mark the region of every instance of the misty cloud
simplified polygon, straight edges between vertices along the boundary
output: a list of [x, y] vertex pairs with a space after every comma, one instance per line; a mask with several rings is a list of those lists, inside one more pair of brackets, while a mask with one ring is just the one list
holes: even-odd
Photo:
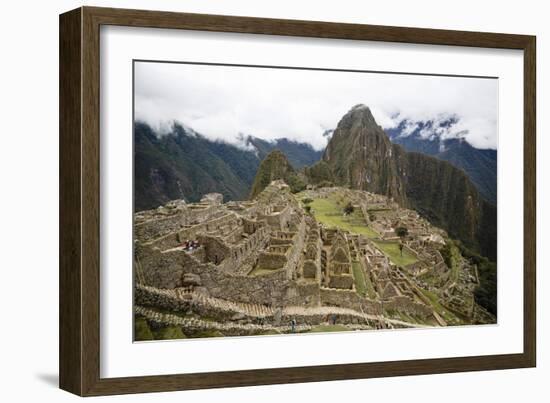
[[[393, 128], [405, 119], [411, 122], [437, 120], [456, 115], [458, 122], [444, 132], [445, 137], [463, 137], [476, 148], [497, 148], [498, 80], [488, 79], [322, 71], [243, 67], [192, 65], [186, 64], [138, 62], [135, 66], [135, 119], [145, 121], [161, 132], [169, 130], [173, 121], [178, 121], [211, 139], [217, 139], [236, 144], [242, 143], [242, 135], [251, 135], [267, 140], [285, 137], [292, 140], [309, 143], [318, 150], [327, 144], [327, 131], [335, 128], [339, 120], [352, 106], [361, 103], [369, 106], [378, 123], [384, 128]], [[411, 125], [411, 133], [416, 129]]]

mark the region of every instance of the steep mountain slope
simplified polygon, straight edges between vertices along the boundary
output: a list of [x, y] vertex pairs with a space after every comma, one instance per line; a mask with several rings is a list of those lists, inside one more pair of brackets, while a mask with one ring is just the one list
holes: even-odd
[[267, 155], [258, 168], [250, 194], [251, 200], [264, 190], [273, 180], [282, 179], [288, 184], [293, 192], [297, 192], [305, 189], [305, 184], [291, 165], [283, 152], [279, 150], [274, 150]]
[[323, 154], [323, 160], [328, 163], [331, 168], [336, 184], [369, 191], [391, 197], [400, 204], [405, 204], [406, 198], [402, 177], [403, 177], [401, 153], [396, 154], [396, 149], [382, 129], [376, 122], [369, 109], [362, 105], [356, 105], [339, 122]]
[[445, 228], [452, 237], [460, 239], [468, 246], [480, 251], [491, 259], [496, 259], [496, 208], [481, 197], [476, 188], [464, 172], [445, 161], [419, 153], [405, 151], [400, 145], [392, 144], [388, 136], [376, 122], [369, 108], [363, 105], [356, 105], [340, 121], [323, 155], [323, 159], [329, 167], [336, 184], [381, 194], [391, 197], [400, 204], [416, 209], [436, 225]]
[[286, 139], [279, 139], [269, 142], [251, 137], [246, 138], [245, 147], [238, 147], [224, 142], [211, 140], [182, 125], [175, 124], [170, 133], [161, 136], [145, 123], [137, 122], [134, 127], [134, 148], [135, 192], [134, 201], [136, 211], [154, 208], [170, 200], [183, 198], [191, 202], [198, 201], [203, 194], [211, 192], [223, 193], [225, 200], [243, 200], [247, 198], [261, 161], [273, 150], [280, 149], [296, 169], [319, 160], [321, 153], [315, 150], [308, 144], [294, 142]]
[[223, 194], [226, 200], [246, 198], [259, 162], [256, 156], [252, 153], [224, 143], [210, 141], [179, 125], [175, 125], [172, 132], [160, 137], [156, 135], [148, 125], [137, 122], [134, 129], [134, 187], [135, 191], [134, 202], [136, 211], [155, 207], [169, 200], [183, 198], [189, 201], [198, 201], [203, 194], [215, 191]]
[[316, 151], [310, 144], [294, 142], [285, 138], [277, 139], [271, 142], [250, 136], [245, 139], [248, 146], [252, 146], [257, 150], [259, 159], [262, 160], [272, 151], [277, 149], [283, 152], [294, 169], [300, 169], [304, 167], [312, 165], [321, 159], [323, 151]]
[[455, 166], [464, 170], [484, 198], [492, 203], [496, 203], [497, 195], [497, 151], [492, 149], [479, 149], [474, 147], [462, 138], [445, 138], [441, 135], [458, 122], [458, 118], [450, 118], [439, 122], [429, 121], [412, 122], [408, 120], [401, 121], [397, 127], [385, 130], [393, 143], [402, 145], [405, 150], [427, 154], [449, 162]]

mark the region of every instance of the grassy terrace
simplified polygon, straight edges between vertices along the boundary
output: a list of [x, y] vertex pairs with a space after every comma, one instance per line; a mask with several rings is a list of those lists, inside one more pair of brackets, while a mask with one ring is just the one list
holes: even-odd
[[418, 288], [423, 295], [430, 300], [431, 304], [436, 312], [446, 321], [448, 325], [459, 325], [462, 321], [458, 317], [451, 312], [445, 308], [439, 303], [438, 298], [436, 294], [430, 291], [420, 288]]
[[280, 269], [268, 269], [258, 266], [257, 266], [247, 275], [252, 276], [260, 276], [265, 274], [269, 274], [274, 272]]
[[415, 262], [418, 260], [415, 256], [404, 249], [402, 256], [399, 247], [399, 241], [380, 241], [376, 240], [374, 241], [380, 250], [381, 250], [388, 256], [393, 263], [399, 266], [403, 267]]
[[[404, 249], [402, 257], [399, 248], [399, 241], [385, 241], [377, 240], [379, 234], [371, 228], [367, 226], [361, 211], [355, 211], [352, 215], [347, 217], [343, 215], [343, 208], [337, 203], [337, 196], [323, 199], [315, 199], [310, 204], [314, 216], [317, 221], [329, 227], [338, 228], [357, 234], [361, 234], [373, 240], [386, 256], [395, 264], [399, 266], [405, 266], [417, 261], [416, 257], [405, 250]], [[388, 209], [380, 209], [380, 211], [385, 211]]]
[[359, 262], [353, 262], [352, 265], [353, 275], [355, 280], [355, 284], [357, 292], [362, 296], [367, 296], [372, 299], [376, 299], [376, 294], [372, 284], [363, 271], [361, 266]]
[[359, 263], [357, 262], [353, 262], [352, 265], [352, 269], [355, 282], [356, 292], [362, 296], [366, 296], [367, 292], [364, 273]]
[[335, 332], [350, 331], [350, 329], [345, 326], [336, 324], [334, 325], [319, 325], [315, 327], [308, 331], [312, 333], [323, 332]]
[[363, 235], [369, 238], [375, 238], [380, 235], [372, 229], [365, 225], [364, 220], [360, 211], [356, 211], [350, 216], [346, 218], [343, 214], [343, 208], [338, 205], [336, 200], [332, 198], [327, 198], [325, 199], [316, 199], [310, 204], [314, 215], [317, 221], [324, 224], [329, 227], [334, 227], [349, 231], [350, 232]]

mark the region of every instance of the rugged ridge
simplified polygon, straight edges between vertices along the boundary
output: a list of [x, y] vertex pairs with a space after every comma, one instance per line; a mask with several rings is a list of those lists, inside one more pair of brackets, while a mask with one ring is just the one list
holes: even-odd
[[335, 184], [380, 194], [390, 197], [403, 206], [414, 208], [436, 225], [445, 228], [451, 236], [464, 242], [467, 246], [475, 249], [492, 259], [496, 259], [496, 207], [481, 197], [476, 188], [464, 172], [445, 161], [419, 153], [407, 152], [399, 145], [392, 143], [386, 133], [376, 122], [369, 108], [364, 105], [356, 105], [340, 121], [323, 155], [323, 160], [330, 168]]
[[220, 141], [213, 141], [181, 124], [174, 124], [169, 133], [161, 134], [157, 133], [146, 123], [136, 122], [134, 126], [134, 167], [135, 211], [155, 208], [173, 199], [184, 199], [189, 202], [199, 201], [203, 194], [214, 192], [223, 194], [225, 201], [247, 199], [261, 161], [273, 150], [278, 149], [284, 152], [293, 168], [298, 169], [320, 159], [321, 152], [315, 150], [308, 144], [295, 142], [283, 138], [270, 142], [249, 136], [244, 139], [242, 147]]
[[[445, 138], [440, 134], [459, 122], [459, 118], [451, 117], [442, 121], [419, 121], [415, 122], [405, 119], [394, 128], [387, 129], [386, 132], [392, 142], [401, 145], [405, 150], [430, 155], [449, 162], [453, 165], [464, 170], [483, 197], [491, 203], [496, 203], [497, 197], [497, 151], [492, 149], [479, 149], [474, 147], [462, 137], [450, 138]], [[414, 130], [410, 131], [412, 126]]]
[[305, 143], [301, 143], [284, 138], [281, 138], [270, 141], [263, 140], [249, 135], [246, 139], [247, 146], [252, 147], [257, 151], [257, 155], [260, 160], [262, 160], [272, 151], [277, 149], [283, 152], [294, 169], [298, 170], [311, 165], [320, 160], [323, 152], [315, 150], [310, 144]]
[[279, 150], [274, 150], [269, 153], [261, 163], [255, 177], [250, 194], [250, 199], [253, 199], [267, 187], [273, 180], [283, 180], [290, 188], [292, 192], [297, 192], [305, 189], [305, 184], [298, 173], [294, 169], [283, 152]]
[[369, 108], [363, 105], [356, 105], [341, 119], [328, 144], [322, 158], [331, 168], [336, 184], [350, 187], [384, 195], [392, 198], [399, 203], [405, 205], [406, 201], [405, 191], [402, 179], [404, 173], [401, 149], [393, 145], [383, 130], [376, 122]]

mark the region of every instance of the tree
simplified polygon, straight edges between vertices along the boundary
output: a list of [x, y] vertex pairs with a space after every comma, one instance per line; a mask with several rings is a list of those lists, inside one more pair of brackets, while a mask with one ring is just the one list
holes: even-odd
[[400, 226], [395, 229], [395, 231], [396, 235], [400, 237], [402, 239], [408, 236], [408, 230], [407, 228], [403, 226]]
[[354, 212], [354, 208], [351, 202], [348, 202], [346, 206], [344, 208], [344, 212], [347, 216], [348, 215]]
[[303, 208], [305, 208], [306, 213], [310, 214], [311, 212], [311, 205], [307, 205]]
[[401, 238], [401, 241], [399, 243], [399, 248], [401, 256], [403, 256], [403, 252], [404, 244], [403, 242], [405, 237], [408, 236], [408, 230], [407, 228], [403, 226], [400, 226], [395, 229], [395, 233]]

